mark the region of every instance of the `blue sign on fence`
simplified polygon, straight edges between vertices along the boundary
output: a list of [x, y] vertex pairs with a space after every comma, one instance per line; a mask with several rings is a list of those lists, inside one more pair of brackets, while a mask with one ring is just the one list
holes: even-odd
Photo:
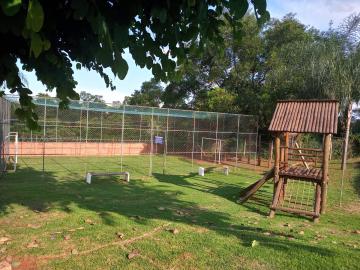
[[155, 136], [154, 139], [154, 143], [157, 144], [163, 144], [164, 142], [164, 138], [160, 136]]

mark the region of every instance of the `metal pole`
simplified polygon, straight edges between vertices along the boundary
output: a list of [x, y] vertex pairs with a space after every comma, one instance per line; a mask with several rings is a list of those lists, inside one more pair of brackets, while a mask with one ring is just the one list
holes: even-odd
[[169, 116], [169, 109], [167, 109], [167, 116], [166, 129], [165, 136], [165, 140], [164, 144], [165, 142], [164, 156], [163, 173], [164, 174], [166, 173], [167, 157], [167, 146], [168, 132]]
[[222, 140], [219, 140], [219, 149], [218, 160], [218, 164], [221, 164], [221, 154], [222, 144]]
[[86, 114], [86, 137], [85, 141], [87, 144], [88, 138], [88, 130], [89, 114], [89, 104], [90, 102], [87, 103]]
[[123, 145], [124, 129], [124, 121], [125, 109], [126, 105], [123, 105], [122, 121], [122, 126], [121, 141], [121, 151], [120, 164], [121, 162], [120, 169], [122, 172], [123, 168]]
[[218, 140], [217, 142], [218, 136], [218, 114], [217, 112], [216, 127], [216, 141], [215, 152], [215, 156], [214, 163], [216, 163], [216, 156], [218, 155], [216, 155]]
[[103, 133], [103, 112], [101, 112], [100, 125], [100, 140], [102, 143]]
[[255, 148], [255, 161], [254, 162], [256, 167], [257, 154], [258, 152], [258, 129], [259, 129], [257, 124], [256, 138], [255, 145], [256, 143]]
[[196, 124], [196, 120], [195, 116], [196, 112], [193, 112], [193, 127], [192, 142], [192, 168], [194, 165], [194, 156], [195, 142], [195, 138]]
[[56, 112], [56, 121], [55, 132], [56, 134], [55, 133], [56, 137], [56, 143], [58, 140], [58, 107], [57, 105]]
[[[82, 104], [80, 110], [80, 115], [79, 130], [79, 140], [81, 143], [82, 137], [82, 130], [81, 126], [82, 122]], [[81, 147], [81, 144], [80, 145]]]
[[203, 139], [204, 139], [202, 136], [201, 141], [201, 161], [203, 158]]
[[154, 110], [152, 107], [151, 122], [150, 139], [150, 150], [149, 163], [150, 161], [149, 168], [149, 176], [152, 176], [152, 160], [153, 144], [153, 114]]
[[245, 159], [246, 151], [246, 138], [244, 139], [243, 152], [243, 156]]
[[256, 152], [257, 154], [257, 159], [254, 160], [258, 160], [257, 161], [258, 166], [261, 166], [261, 149], [262, 151], [261, 146], [261, 135], [258, 135], [257, 146]]
[[236, 148], [236, 152], [235, 156], [236, 160], [236, 167], [238, 167], [238, 154], [239, 138], [239, 127], [240, 119], [240, 115], [238, 115], [237, 128], [237, 133]]
[[140, 123], [139, 138], [139, 142], [141, 142], [141, 138], [142, 124], [142, 114], [140, 114]]
[[44, 175], [45, 167], [45, 144], [46, 128], [46, 111], [47, 103], [47, 99], [45, 98], [44, 110], [43, 127], [43, 145], [42, 162], [42, 171]]

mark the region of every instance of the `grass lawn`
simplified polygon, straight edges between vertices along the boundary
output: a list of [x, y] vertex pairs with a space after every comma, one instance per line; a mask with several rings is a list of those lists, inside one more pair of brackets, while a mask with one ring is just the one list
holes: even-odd
[[272, 192], [271, 182], [262, 188], [253, 199], [241, 206], [235, 202], [241, 189], [261, 177], [260, 171], [243, 168], [232, 170], [229, 176], [223, 175], [221, 168], [206, 163], [207, 173], [203, 178], [196, 174], [197, 164], [192, 167], [191, 162], [177, 157], [168, 157], [166, 175], [160, 170], [163, 158], [154, 157], [153, 177], [146, 177], [148, 157], [125, 157], [123, 168], [131, 173], [131, 183], [125, 183], [116, 177], [94, 178], [91, 186], [84, 182], [84, 170], [120, 170], [117, 158], [64, 158], [54, 157], [46, 159], [46, 174], [41, 173], [42, 160], [38, 158], [21, 158], [17, 173], [9, 173], [0, 180], [0, 205], [1, 209], [0, 224], [0, 261], [8, 260], [15, 269], [360, 269], [360, 233], [360, 202], [360, 165], [352, 160], [346, 176], [343, 206], [339, 208], [339, 192], [341, 173], [337, 164], [332, 164], [330, 179], [328, 212], [320, 218], [320, 223], [316, 224], [305, 218], [278, 212], [274, 219], [267, 218]]

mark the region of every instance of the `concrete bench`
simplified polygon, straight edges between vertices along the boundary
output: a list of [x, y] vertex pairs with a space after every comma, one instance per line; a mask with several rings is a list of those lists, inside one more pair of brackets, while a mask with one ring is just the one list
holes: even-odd
[[88, 172], [86, 175], [85, 179], [88, 184], [92, 184], [91, 183], [92, 176], [112, 176], [123, 175], [126, 182], [129, 182], [130, 180], [130, 173], [128, 172]]

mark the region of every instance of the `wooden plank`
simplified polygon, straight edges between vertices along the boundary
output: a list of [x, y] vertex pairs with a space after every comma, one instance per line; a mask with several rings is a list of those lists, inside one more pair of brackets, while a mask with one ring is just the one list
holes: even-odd
[[240, 197], [238, 200], [239, 203], [243, 203], [245, 202], [258, 190], [269, 180], [274, 177], [274, 168], [273, 168], [268, 172], [260, 179], [251, 185], [246, 188], [241, 192]]
[[[323, 151], [322, 149], [314, 148], [308, 148], [298, 147], [300, 148], [294, 147], [288, 147], [289, 150], [300, 150], [298, 149], [305, 151], [312, 151], [323, 152]], [[281, 148], [284, 148], [284, 146], [281, 146]]]
[[287, 159], [290, 161], [294, 161], [301, 162], [303, 164], [304, 161], [308, 163], [316, 163], [314, 162], [318, 163], [322, 161], [321, 159], [310, 158], [306, 158], [302, 159], [303, 158], [296, 158], [291, 156]]
[[289, 154], [289, 155], [296, 156], [301, 156], [299, 157], [303, 156], [307, 157], [311, 157], [315, 158], [315, 155], [313, 154], [308, 153], [304, 153], [300, 152], [302, 153], [296, 153], [292, 152], [290, 153]]
[[278, 206], [276, 207], [270, 207], [274, 210], [278, 210], [280, 211], [293, 213], [297, 214], [304, 215], [312, 217], [318, 217], [318, 216], [315, 212], [309, 211], [294, 208], [282, 207]]

